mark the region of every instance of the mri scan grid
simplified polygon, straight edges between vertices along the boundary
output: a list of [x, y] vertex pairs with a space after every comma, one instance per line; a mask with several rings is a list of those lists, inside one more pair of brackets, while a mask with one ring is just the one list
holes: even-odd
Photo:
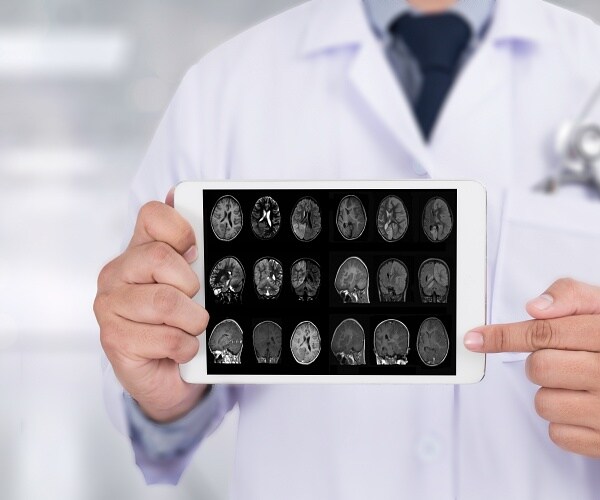
[[205, 218], [203, 239], [205, 274], [201, 279], [210, 320], [206, 333], [208, 374], [289, 375], [456, 375], [456, 235], [458, 220], [456, 190], [330, 190], [270, 189], [265, 182], [265, 189], [205, 190], [203, 199]]

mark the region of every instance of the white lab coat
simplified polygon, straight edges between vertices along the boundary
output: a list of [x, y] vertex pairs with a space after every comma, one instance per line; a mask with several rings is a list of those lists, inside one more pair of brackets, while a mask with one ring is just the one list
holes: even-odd
[[[410, 109], [363, 12], [360, 0], [313, 0], [253, 28], [209, 54], [188, 72], [160, 127], [133, 186], [133, 211], [149, 199], [163, 199], [170, 186], [184, 179], [388, 179], [417, 178], [476, 179], [487, 186], [489, 197], [489, 321], [507, 322], [525, 319], [524, 302], [543, 291], [556, 278], [565, 275], [600, 284], [600, 202], [586, 198], [582, 188], [573, 188], [552, 196], [534, 194], [530, 188], [545, 176], [554, 157], [551, 146], [558, 126], [575, 115], [600, 79], [600, 33], [590, 21], [538, 0], [498, 0], [494, 21], [482, 45], [461, 73], [441, 114], [430, 145], [423, 142]], [[561, 451], [548, 439], [547, 424], [533, 411], [536, 388], [525, 378], [523, 354], [489, 355], [485, 381], [473, 386], [250, 386], [231, 388], [231, 403], [238, 402], [240, 409], [236, 464], [231, 488], [233, 497], [246, 500], [283, 499], [530, 499], [592, 499], [600, 496], [600, 462]], [[113, 414], [123, 424], [119, 390], [108, 370], [106, 388]], [[217, 424], [228, 405], [214, 418]]]

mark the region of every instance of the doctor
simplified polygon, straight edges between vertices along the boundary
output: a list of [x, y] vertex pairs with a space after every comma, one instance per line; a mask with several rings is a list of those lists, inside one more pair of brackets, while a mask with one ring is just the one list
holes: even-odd
[[[412, 6], [401, 0], [313, 0], [274, 18], [224, 44], [189, 70], [167, 111], [133, 184], [131, 209], [137, 219], [129, 247], [101, 271], [95, 309], [109, 363], [105, 371], [107, 399], [114, 420], [131, 437], [137, 461], [148, 482], [176, 482], [199, 443], [236, 403], [240, 409], [236, 463], [231, 496], [243, 499], [361, 499], [368, 498], [483, 499], [595, 499], [600, 486], [600, 428], [600, 289], [580, 282], [600, 283], [600, 203], [579, 185], [548, 195], [531, 190], [558, 160], [551, 147], [557, 128], [576, 114], [600, 79], [600, 32], [591, 22], [540, 0], [411, 0]], [[489, 320], [491, 325], [464, 334], [469, 348], [490, 353], [485, 381], [471, 386], [190, 386], [180, 380], [176, 363], [190, 360], [199, 348], [195, 337], [205, 330], [209, 313], [190, 299], [201, 285], [187, 264], [200, 257], [191, 227], [167, 204], [159, 203], [181, 179], [394, 179], [431, 177], [476, 179], [487, 186], [489, 198]]]

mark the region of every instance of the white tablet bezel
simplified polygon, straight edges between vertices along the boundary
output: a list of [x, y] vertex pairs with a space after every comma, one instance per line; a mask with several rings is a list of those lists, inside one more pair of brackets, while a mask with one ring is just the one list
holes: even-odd
[[[471, 352], [464, 347], [463, 336], [468, 330], [486, 323], [486, 194], [485, 187], [474, 181], [406, 180], [361, 181], [196, 181], [179, 183], [175, 191], [175, 209], [190, 222], [196, 234], [200, 258], [191, 266], [201, 279], [204, 275], [203, 248], [203, 188], [225, 190], [266, 189], [278, 190], [293, 189], [329, 189], [358, 190], [373, 189], [385, 191], [396, 190], [427, 189], [438, 190], [451, 189], [457, 191], [457, 228], [456, 327], [456, 375], [247, 375], [207, 375], [207, 334], [200, 335], [200, 351], [190, 362], [180, 365], [181, 376], [186, 382], [210, 384], [217, 383], [247, 384], [266, 383], [317, 383], [340, 384], [352, 383], [401, 384], [462, 384], [479, 382], [485, 374], [485, 355]], [[200, 290], [193, 299], [203, 305], [205, 288], [203, 283]]]

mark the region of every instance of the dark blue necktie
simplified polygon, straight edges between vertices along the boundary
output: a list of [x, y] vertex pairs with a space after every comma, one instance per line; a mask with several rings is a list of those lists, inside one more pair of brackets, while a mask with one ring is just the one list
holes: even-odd
[[460, 60], [470, 40], [471, 30], [467, 22], [457, 15], [449, 13], [418, 16], [407, 14], [402, 16], [393, 23], [390, 30], [393, 35], [402, 39], [418, 63], [423, 76], [422, 87], [414, 106], [415, 114], [425, 138], [429, 138], [440, 110], [458, 72]]

